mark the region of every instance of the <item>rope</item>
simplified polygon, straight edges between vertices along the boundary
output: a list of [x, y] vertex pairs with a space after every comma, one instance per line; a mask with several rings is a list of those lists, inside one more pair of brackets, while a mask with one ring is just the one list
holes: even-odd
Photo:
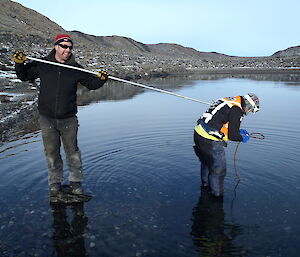
[[[252, 132], [254, 133], [250, 133], [249, 136], [249, 137], [254, 139], [261, 140], [265, 139], [265, 137], [262, 133]], [[241, 142], [238, 142], [238, 143], [235, 150], [234, 157], [234, 164], [235, 174], [237, 179], [240, 180], [240, 177], [237, 171], [236, 164], [236, 157], [238, 148]]]
[[[234, 157], [234, 164], [235, 174], [238, 181], [234, 188], [233, 193], [233, 198], [231, 202], [231, 215], [232, 223], [234, 223], [233, 214], [233, 208], [234, 202], [236, 198], [237, 194], [237, 188], [240, 182], [240, 177], [237, 171], [236, 164], [236, 156], [238, 148], [241, 142], [238, 142], [235, 150]], [[250, 133], [249, 136], [254, 139], [262, 140], [266, 138], [265, 137], [262, 133], [258, 133], [254, 132], [255, 133]]]
[[[155, 91], [171, 95], [182, 98], [188, 100], [193, 101], [204, 104], [211, 105], [211, 103], [210, 103], [193, 98], [185, 96], [171, 92], [153, 87], [134, 82], [133, 82], [115, 77], [109, 75], [108, 78], [114, 80], [125, 83]], [[68, 65], [60, 63], [53, 62], [41, 59], [39, 59], [31, 57], [27, 57], [27, 59], [35, 61], [53, 65], [60, 66], [66, 68], [72, 69], [88, 73], [96, 75], [99, 73], [91, 71], [81, 68]]]

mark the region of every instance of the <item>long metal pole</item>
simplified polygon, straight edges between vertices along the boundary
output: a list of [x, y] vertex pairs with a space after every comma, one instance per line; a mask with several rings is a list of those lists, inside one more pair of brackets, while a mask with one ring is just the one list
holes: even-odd
[[[153, 87], [145, 85], [139, 83], [133, 82], [115, 77], [109, 75], [108, 78], [114, 80], [129, 84], [140, 87], [159, 92], [164, 93], [182, 98], [204, 104], [211, 105], [211, 103], [210, 103], [193, 98], [185, 96], [171, 92]], [[89, 73], [96, 75], [99, 73], [91, 71], [81, 68], [68, 65], [60, 63], [53, 62], [41, 59], [31, 57], [27, 57], [27, 59], [35, 61], [53, 65], [59, 66], [76, 70], [84, 72]]]

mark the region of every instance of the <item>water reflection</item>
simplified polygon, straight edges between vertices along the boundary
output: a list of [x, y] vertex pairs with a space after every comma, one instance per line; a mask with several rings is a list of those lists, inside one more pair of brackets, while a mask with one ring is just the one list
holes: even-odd
[[[121, 100], [130, 99], [139, 94], [143, 93], [146, 89], [136, 86], [120, 82], [108, 81], [104, 86], [96, 90], [91, 91], [86, 88], [82, 86], [79, 86], [77, 92], [77, 104], [80, 106], [86, 105], [93, 102], [107, 101], [111, 100], [116, 101]], [[196, 83], [196, 79], [189, 78], [183, 77], [177, 77], [175, 76], [170, 78], [160, 78], [154, 79], [150, 81], [145, 80], [133, 81], [142, 84], [172, 91], [180, 88], [194, 85]]]
[[280, 82], [284, 82], [285, 85], [289, 85], [300, 86], [300, 74], [298, 73], [292, 73], [276, 72], [278, 73], [273, 72], [275, 73], [259, 74], [261, 73], [253, 74], [239, 74], [231, 75], [230, 77], [232, 78], [247, 79], [259, 81], [265, 81]]
[[[183, 76], [175, 76], [175, 75], [165, 78], [159, 78], [151, 79], [151, 81], [145, 80], [138, 80], [137, 82], [142, 84], [155, 86], [155, 87], [171, 91], [177, 90], [183, 87], [194, 86], [199, 80], [204, 81], [216, 81], [229, 78], [246, 79], [260, 81], [271, 81], [282, 82], [287, 86], [294, 89], [300, 88], [300, 74], [296, 73], [280, 72], [274, 73], [259, 73], [249, 74], [245, 73], [201, 74], [195, 74]], [[113, 81], [109, 80], [101, 89], [91, 91], [82, 86], [79, 86], [77, 92], [77, 103], [80, 107], [94, 102], [109, 101], [116, 101], [130, 99], [138, 95], [143, 93], [146, 89], [123, 83]], [[19, 118], [14, 121], [15, 125], [6, 127], [4, 124], [0, 124], [0, 130], [2, 134], [0, 140], [5, 142], [15, 140], [17, 135], [20, 137], [27, 133], [33, 132], [39, 130], [37, 119], [37, 109], [33, 107], [32, 114], [26, 112], [21, 114]], [[4, 110], [7, 103], [1, 102], [0, 107]], [[2, 83], [9, 83], [9, 79], [4, 79]], [[21, 86], [25, 88], [24, 82]]]
[[[59, 203], [50, 203], [53, 215], [53, 229], [54, 229], [52, 238], [54, 247], [56, 251], [56, 255], [59, 257], [81, 257], [88, 256], [85, 246], [85, 241], [84, 237], [85, 231], [88, 221], [88, 219], [84, 211], [84, 203], [78, 203], [70, 205]], [[71, 218], [68, 217], [68, 212], [69, 208], [71, 211]]]
[[[249, 120], [249, 131], [259, 131], [266, 135], [267, 140], [251, 141], [239, 149], [237, 157], [237, 167], [242, 179], [235, 196], [235, 181], [233, 160], [235, 144], [228, 144], [228, 171], [224, 202], [212, 202], [205, 193], [198, 197], [199, 177], [199, 163], [192, 150], [192, 135], [195, 119], [205, 110], [205, 106], [157, 93], [141, 95], [129, 101], [99, 103], [81, 109], [79, 113], [81, 140], [86, 173], [86, 186], [95, 193], [94, 199], [83, 206], [89, 218], [88, 225], [82, 206], [81, 215], [74, 214], [74, 207], [53, 208], [53, 212], [49, 213], [49, 208], [45, 162], [43, 157], [40, 133], [28, 135], [15, 142], [10, 142], [0, 148], [1, 202], [3, 207], [0, 213], [0, 256], [69, 256], [78, 252], [83, 256], [185, 256], [189, 257], [202, 256], [298, 256], [299, 249], [298, 245], [300, 229], [299, 221], [299, 144], [297, 110], [298, 95], [293, 91], [300, 90], [300, 86], [291, 87], [278, 83], [269, 83], [238, 79], [222, 79], [211, 81], [186, 82], [197, 84], [180, 90], [180, 94], [206, 100], [234, 92], [256, 91], [263, 99], [263, 111]], [[162, 86], [167, 90], [169, 85], [181, 84], [180, 80], [173, 79], [169, 82], [164, 81]], [[110, 88], [121, 92], [120, 84]], [[282, 99], [279, 106], [273, 99]], [[151, 84], [161, 87], [157, 82], [151, 80]]]
[[239, 225], [231, 224], [225, 224], [224, 215], [223, 202], [223, 198], [217, 198], [211, 195], [208, 189], [203, 187], [201, 190], [201, 194], [199, 200], [192, 213], [192, 229], [191, 234], [193, 237], [193, 242], [199, 252], [199, 256], [246, 256], [246, 251], [241, 247], [237, 246], [235, 241], [236, 237], [242, 233], [242, 231]]
[[[255, 74], [236, 73], [232, 74], [198, 74], [183, 76], [174, 76], [165, 78], [161, 78], [151, 79], [151, 81], [144, 80], [134, 81], [146, 85], [152, 85], [158, 88], [174, 91], [183, 87], [192, 86], [199, 80], [219, 80], [229, 78], [247, 79], [251, 80], [264, 81], [274, 81], [283, 82], [289, 86], [300, 86], [300, 73], [266, 73], [268, 74], [257, 73]], [[113, 100], [115, 101], [120, 100], [130, 99], [139, 94], [143, 93], [145, 90], [142, 88], [131, 85], [124, 83], [110, 81], [101, 88], [97, 90], [91, 91], [82, 86], [78, 88], [77, 96], [78, 96], [77, 102], [80, 106], [89, 104], [89, 103], [102, 101]]]

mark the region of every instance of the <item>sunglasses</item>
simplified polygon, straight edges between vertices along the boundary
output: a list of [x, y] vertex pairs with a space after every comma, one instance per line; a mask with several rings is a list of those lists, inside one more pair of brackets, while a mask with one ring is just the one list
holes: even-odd
[[68, 49], [68, 47], [71, 51], [73, 48], [73, 46], [70, 46], [62, 44], [57, 44], [64, 49]]

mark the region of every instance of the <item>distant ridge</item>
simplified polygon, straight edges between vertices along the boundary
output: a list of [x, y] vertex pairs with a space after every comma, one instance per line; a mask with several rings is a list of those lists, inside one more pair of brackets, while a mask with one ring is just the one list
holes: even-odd
[[190, 58], [209, 57], [213, 58], [220, 57], [224, 57], [225, 55], [214, 53], [210, 53], [200, 52], [194, 49], [174, 44], [163, 43], [159, 44], [144, 44], [133, 39], [125, 37], [113, 35], [114, 36], [97, 36], [91, 35], [78, 31], [67, 31], [63, 28], [45, 16], [18, 3], [8, 0], [0, 0], [0, 32], [2, 39], [8, 41], [8, 42], [13, 41], [20, 45], [28, 44], [34, 44], [35, 41], [40, 43], [49, 44], [49, 46], [57, 33], [68, 33], [71, 35], [78, 46], [92, 47], [93, 48], [97, 47], [104, 50], [119, 51], [130, 53], [147, 53], [159, 55], [165, 55], [173, 57], [186, 57]]
[[0, 0], [0, 28], [1, 32], [19, 33], [27, 35], [29, 34], [34, 35], [38, 35], [47, 39], [54, 31], [61, 32], [66, 31], [62, 27], [52, 21], [47, 17], [39, 13], [34, 10], [27, 8], [20, 4], [9, 0]]
[[295, 47], [290, 47], [284, 50], [281, 50], [276, 52], [271, 56], [275, 57], [279, 57], [296, 56], [300, 56], [300, 46], [293, 46]]
[[[204, 52], [196, 50], [192, 48], [170, 43], [148, 44], [144, 44], [133, 39], [125, 37], [113, 35], [114, 36], [96, 36], [83, 33], [85, 32], [75, 31], [68, 31], [45, 16], [37, 12], [18, 3], [8, 0], [0, 0], [0, 34], [3, 40], [11, 41], [15, 38], [20, 44], [29, 43], [34, 43], [36, 39], [41, 43], [50, 44], [57, 33], [70, 33], [75, 40], [77, 45], [82, 46], [89, 46], [90, 44], [104, 50], [121, 51], [131, 53], [148, 53], [152, 54], [183, 58], [216, 58], [233, 57], [221, 53], [213, 52]], [[281, 50], [273, 54], [274, 57], [289, 56], [300, 56], [300, 51], [299, 46], [296, 46]]]
[[48, 54], [53, 47], [53, 39], [59, 33], [68, 33], [74, 38], [75, 48], [74, 52], [76, 57], [80, 64], [89, 69], [105, 69], [112, 75], [128, 79], [135, 79], [168, 76], [172, 74], [180, 74], [209, 72], [213, 73], [248, 72], [278, 72], [278, 70], [300, 72], [300, 46], [291, 47], [277, 52], [270, 56], [246, 57], [231, 56], [221, 53], [199, 51], [193, 48], [171, 43], [145, 44], [137, 41], [131, 38], [115, 35], [109, 36], [98, 36], [87, 34], [78, 30], [71, 31], [67, 31], [62, 27], [43, 15], [18, 3], [8, 0], [0, 0], [0, 69], [4, 70], [13, 70], [13, 62], [11, 56], [13, 51], [20, 50], [39, 58]]
[[153, 53], [162, 54], [168, 55], [185, 57], [192, 58], [213, 58], [230, 57], [227, 55], [214, 52], [201, 52], [196, 50], [192, 48], [182, 46], [177, 44], [164, 43], [161, 43], [157, 44], [152, 44], [148, 45], [151, 49]]

